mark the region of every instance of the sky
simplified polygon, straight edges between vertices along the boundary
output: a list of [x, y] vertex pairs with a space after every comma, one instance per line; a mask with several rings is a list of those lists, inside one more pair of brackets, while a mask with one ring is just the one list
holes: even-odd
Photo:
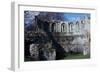
[[[56, 18], [60, 16], [62, 17], [62, 20], [67, 21], [77, 21], [81, 18], [84, 18], [86, 16], [90, 17], [90, 14], [88, 13], [69, 13], [65, 12], [67, 13], [63, 13], [51, 12], [43, 12], [29, 11], [24, 11], [24, 21], [25, 25], [29, 25], [34, 23], [34, 20], [35, 16], [40, 14], [41, 13], [45, 14], [44, 15], [49, 13], [56, 14], [56, 16], [54, 16]], [[54, 15], [50, 15], [52, 16]]]
[[70, 21], [76, 21], [80, 19], [80, 18], [84, 18], [86, 16], [90, 17], [90, 14], [86, 13], [64, 13], [64, 18], [69, 20]]

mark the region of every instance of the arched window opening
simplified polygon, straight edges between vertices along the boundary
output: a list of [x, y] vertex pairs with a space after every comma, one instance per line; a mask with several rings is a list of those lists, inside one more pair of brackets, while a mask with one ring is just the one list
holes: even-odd
[[79, 32], [79, 22], [77, 20], [76, 24], [77, 28], [77, 32]]
[[65, 23], [62, 23], [61, 26], [61, 32], [64, 32], [65, 30], [65, 25], [64, 27]]
[[55, 30], [55, 23], [52, 23], [51, 28], [51, 32], [54, 32]]

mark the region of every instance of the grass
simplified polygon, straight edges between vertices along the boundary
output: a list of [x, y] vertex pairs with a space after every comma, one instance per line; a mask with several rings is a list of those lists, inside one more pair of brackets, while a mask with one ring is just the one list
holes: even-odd
[[90, 55], [89, 54], [85, 55], [78, 53], [76, 53], [72, 54], [74, 53], [70, 54], [70, 53], [65, 55], [67, 56], [63, 58], [66, 59], [89, 59], [90, 57]]
[[[63, 57], [64, 60], [75, 59], [89, 59], [90, 58], [90, 54], [84, 55], [81, 53], [77, 53], [69, 52], [71, 53], [66, 53], [64, 59]], [[41, 60], [36, 60], [31, 57], [25, 57], [25, 61], [39, 61]]]

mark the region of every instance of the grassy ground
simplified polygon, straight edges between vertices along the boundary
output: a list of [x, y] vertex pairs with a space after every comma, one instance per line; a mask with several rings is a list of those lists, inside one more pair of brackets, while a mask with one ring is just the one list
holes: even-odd
[[86, 59], [90, 58], [90, 57], [89, 53], [88, 55], [84, 55], [79, 53], [74, 54], [76, 53], [72, 54], [66, 54], [66, 58], [65, 56], [64, 59]]
[[[89, 59], [90, 57], [89, 53], [88, 55], [84, 55], [80, 53], [66, 53], [64, 58], [62, 58], [66, 60], [71, 59]], [[34, 60], [33, 58], [29, 57], [25, 57], [25, 61], [41, 61], [39, 60]]]

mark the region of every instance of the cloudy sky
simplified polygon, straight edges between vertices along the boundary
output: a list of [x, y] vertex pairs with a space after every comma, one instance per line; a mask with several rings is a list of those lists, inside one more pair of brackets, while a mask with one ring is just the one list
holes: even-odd
[[[36, 16], [40, 14], [44, 15], [48, 15], [48, 19], [49, 17], [49, 16], [57, 19], [58, 17], [58, 20], [60, 16], [61, 18], [59, 19], [66, 21], [76, 21], [80, 19], [81, 18], [85, 18], [83, 17], [88, 16], [90, 19], [90, 14], [86, 13], [64, 13], [50, 12], [43, 12], [29, 11], [24, 11], [24, 22], [26, 26], [29, 25], [33, 24], [34, 22], [35, 15]], [[55, 17], [55, 15], [56, 15], [56, 16]]]

